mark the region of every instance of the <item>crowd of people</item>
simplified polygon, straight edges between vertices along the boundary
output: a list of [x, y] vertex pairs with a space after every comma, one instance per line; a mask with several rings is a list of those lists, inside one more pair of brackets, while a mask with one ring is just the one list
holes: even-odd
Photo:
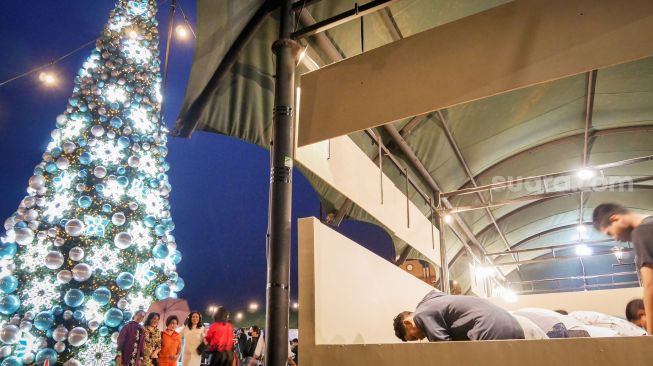
[[[229, 314], [224, 307], [219, 307], [214, 316], [214, 321], [208, 328], [203, 324], [201, 312], [195, 311], [190, 313], [184, 323], [183, 328], [179, 331], [179, 320], [177, 316], [168, 316], [165, 320], [165, 328], [162, 332], [158, 327], [161, 316], [155, 312], [147, 314], [143, 311], [136, 312], [131, 320], [120, 331], [117, 344], [116, 366], [176, 366], [181, 357], [182, 366], [264, 366], [265, 341], [260, 328], [254, 324], [247, 332], [243, 327], [235, 330], [229, 320]], [[298, 339], [294, 338], [288, 345], [288, 366], [298, 366]]]

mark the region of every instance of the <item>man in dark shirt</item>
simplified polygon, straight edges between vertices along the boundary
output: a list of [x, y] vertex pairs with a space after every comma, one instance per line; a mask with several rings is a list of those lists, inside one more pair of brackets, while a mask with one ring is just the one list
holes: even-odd
[[[617, 240], [625, 242], [631, 242], [635, 250], [636, 256], [636, 264], [640, 271], [640, 275], [644, 291], [643, 299], [646, 314], [653, 314], [653, 216], [649, 216], [633, 212], [620, 205], [612, 203], [598, 205], [593, 212], [593, 224], [596, 229], [601, 232], [612, 237]], [[649, 335], [653, 334], [653, 320], [646, 322], [647, 331]]]
[[430, 291], [417, 306], [415, 312], [402, 312], [394, 320], [394, 328], [396, 336], [403, 341], [413, 341], [420, 340], [426, 337], [430, 341], [490, 340], [499, 339], [524, 339], [524, 332], [518, 321], [506, 311], [484, 299], [471, 296], [448, 295], [442, 292]]
[[245, 364], [248, 365], [254, 363], [255, 356], [255, 352], [260, 336], [260, 328], [255, 325], [250, 328], [250, 330], [248, 333], [250, 337], [246, 342], [245, 351], [243, 355], [246, 359]]

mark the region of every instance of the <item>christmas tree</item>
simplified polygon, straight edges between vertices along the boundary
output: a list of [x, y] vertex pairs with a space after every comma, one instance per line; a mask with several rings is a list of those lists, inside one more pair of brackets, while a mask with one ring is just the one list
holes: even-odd
[[6, 233], [0, 246], [0, 355], [2, 366], [56, 364], [70, 366], [105, 366], [113, 363], [118, 331], [138, 309], [147, 309], [151, 302], [175, 296], [185, 285], [174, 269], [181, 257], [171, 232], [175, 228], [170, 215], [168, 197], [171, 190], [166, 173], [170, 167], [166, 162], [166, 130], [161, 121], [161, 82], [156, 13], [158, 4], [153, 0], [119, 0], [93, 50], [76, 76], [74, 89], [64, 114], [57, 117], [52, 139], [29, 181], [28, 194], [20, 203], [18, 210], [4, 222]]

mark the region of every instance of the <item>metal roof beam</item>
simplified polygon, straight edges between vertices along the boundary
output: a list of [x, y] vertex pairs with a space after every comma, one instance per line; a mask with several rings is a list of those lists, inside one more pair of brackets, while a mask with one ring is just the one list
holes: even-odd
[[620, 187], [624, 187], [635, 184], [653, 180], [653, 176], [647, 176], [643, 177], [637, 178], [631, 180], [585, 187], [573, 188], [573, 189], [550, 192], [540, 194], [528, 195], [506, 200], [498, 201], [492, 201], [485, 204], [462, 206], [443, 210], [448, 213], [457, 213], [507, 205], [517, 203], [535, 201], [547, 198], [567, 196], [583, 192], [593, 192]]
[[[474, 187], [478, 187], [478, 186], [468, 165], [448, 125], [448, 123], [445, 117], [441, 111], [437, 111], [442, 127], [447, 139], [455, 154], [459, 162], [465, 171], [468, 177], [474, 186]], [[508, 250], [512, 249], [504, 233], [497, 223], [495, 216], [489, 208], [486, 208], [485, 211], [495, 228], [499, 236]], [[485, 197], [478, 191], [477, 194], [482, 203], [486, 203]], [[513, 258], [516, 262], [517, 257], [513, 256]], [[519, 267], [516, 268], [519, 272]]]
[[[455, 191], [447, 192], [442, 194], [443, 197], [450, 197], [469, 194], [486, 191], [505, 188], [533, 181], [539, 181], [564, 176], [570, 176], [575, 174], [579, 171], [576, 169], [553, 173], [521, 178], [508, 181], [469, 188], [460, 189]], [[639, 163], [651, 161], [653, 160], [653, 154], [644, 156], [633, 158], [587, 167], [589, 169], [597, 171]]]
[[[512, 266], [527, 264], [542, 263], [547, 262], [567, 260], [576, 259], [581, 259], [586, 257], [601, 256], [610, 255], [614, 255], [614, 251], [607, 251], [597, 252], [585, 255], [581, 255], [559, 256], [551, 257], [535, 259], [525, 260], [520, 260], [509, 262], [502, 262], [493, 264], [494, 267]], [[624, 248], [621, 252], [631, 252], [635, 250], [632, 248]]]
[[291, 38], [297, 40], [321, 33], [366, 15], [380, 10], [385, 8], [398, 0], [374, 0], [370, 2], [359, 6], [357, 4], [354, 8], [326, 19], [307, 26], [305, 24], [304, 28], [296, 31], [291, 34]]
[[[589, 143], [590, 131], [592, 124], [592, 120], [594, 105], [595, 87], [596, 89], [597, 70], [593, 70], [588, 73], [586, 99], [585, 120], [584, 135], [583, 156], [582, 167], [586, 168], [589, 161], [590, 147]], [[581, 192], [579, 199], [579, 224], [582, 223], [584, 215], [585, 197], [585, 192]]]
[[[478, 178], [493, 169], [511, 160], [520, 158], [521, 156], [529, 154], [538, 149], [570, 141], [584, 136], [584, 133], [579, 133], [573, 135], [562, 137], [533, 146], [509, 156], [497, 162], [475, 174], [473, 178]], [[616, 127], [599, 130], [596, 130], [590, 137], [590, 139], [605, 136], [621, 133], [636, 133], [640, 132], [644, 133], [649, 132], [653, 132], [653, 125], [636, 125], [634, 126], [630, 126]], [[459, 190], [461, 190], [470, 183], [469, 179], [460, 186]]]
[[582, 241], [568, 242], [568, 243], [549, 245], [544, 245], [540, 247], [512, 250], [505, 252], [500, 252], [488, 253], [484, 256], [501, 256], [509, 254], [514, 254], [532, 252], [542, 251], [547, 250], [554, 250], [567, 249], [575, 247], [581, 244], [588, 245], [596, 245], [608, 243], [617, 242], [613, 239], [602, 239], [604, 240]]

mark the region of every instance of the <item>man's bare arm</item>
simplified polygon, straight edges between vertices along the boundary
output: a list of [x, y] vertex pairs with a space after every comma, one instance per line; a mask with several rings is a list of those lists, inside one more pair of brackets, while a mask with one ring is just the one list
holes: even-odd
[[644, 290], [643, 299], [645, 307], [645, 311], [647, 320], [647, 331], [649, 335], [653, 335], [653, 266], [646, 264], [640, 270], [643, 288]]

